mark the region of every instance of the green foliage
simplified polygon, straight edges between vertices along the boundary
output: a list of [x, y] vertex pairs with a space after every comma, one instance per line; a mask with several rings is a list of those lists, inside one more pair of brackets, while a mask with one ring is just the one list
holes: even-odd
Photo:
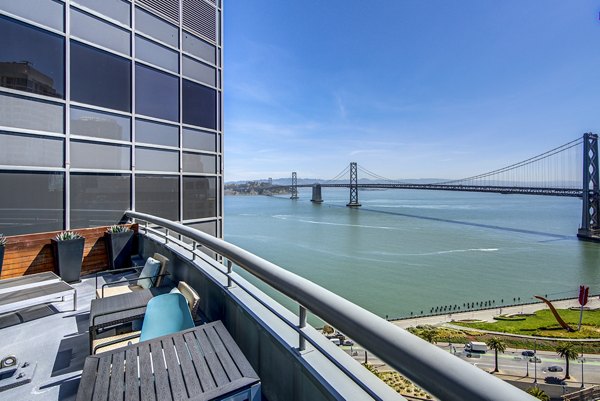
[[497, 337], [492, 337], [486, 341], [487, 346], [492, 350], [503, 353], [506, 351], [507, 346], [505, 342], [499, 338]]
[[130, 231], [130, 228], [126, 226], [122, 225], [113, 225], [109, 227], [108, 226], [107, 233], [118, 233]]
[[543, 401], [550, 401], [550, 397], [542, 390], [540, 388], [536, 386], [537, 387], [531, 387], [526, 390], [527, 393]]
[[522, 321], [526, 320], [526, 317], [522, 316], [511, 316], [502, 315], [498, 316], [494, 316], [493, 318], [494, 320], [509, 321]]
[[5, 246], [7, 241], [6, 236], [5, 238], [4, 234], [0, 233], [0, 246]]
[[65, 231], [56, 235], [55, 239], [58, 241], [65, 241], [83, 238], [81, 235], [76, 232], [72, 231]]

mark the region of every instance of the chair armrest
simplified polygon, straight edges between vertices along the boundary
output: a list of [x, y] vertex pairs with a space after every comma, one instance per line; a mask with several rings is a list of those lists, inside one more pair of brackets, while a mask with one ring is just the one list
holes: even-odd
[[96, 354], [97, 350], [105, 347], [123, 342], [140, 337], [140, 333], [139, 332], [128, 336], [116, 339], [99, 344], [93, 348], [92, 352], [92, 356]]
[[113, 286], [126, 283], [130, 283], [142, 279], [150, 279], [164, 276], [168, 276], [171, 274], [167, 272], [167, 273], [151, 276], [140, 277], [122, 280], [114, 282], [102, 284], [102, 297], [104, 297], [104, 288], [107, 287]]
[[137, 305], [135, 306], [131, 306], [116, 310], [112, 310], [108, 312], [100, 313], [94, 315], [92, 321], [92, 327], [95, 327], [95, 323], [96, 319], [97, 318], [108, 315], [124, 312], [131, 310], [138, 309], [146, 307], [146, 305], [140, 306], [141, 305]]
[[106, 270], [100, 271], [95, 273], [95, 279], [96, 289], [98, 289], [98, 277], [107, 273], [112, 273], [110, 274], [134, 270], [139, 272], [140, 271], [141, 271], [142, 266], [132, 266], [134, 267], [123, 268], [111, 270]]

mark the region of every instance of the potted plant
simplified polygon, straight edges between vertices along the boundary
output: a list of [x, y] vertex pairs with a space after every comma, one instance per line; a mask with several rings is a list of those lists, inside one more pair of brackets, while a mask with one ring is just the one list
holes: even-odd
[[85, 239], [78, 233], [71, 231], [66, 231], [57, 235], [52, 240], [52, 242], [55, 260], [57, 264], [60, 277], [66, 282], [71, 283], [80, 281], [80, 277], [82, 264], [84, 245]]
[[127, 267], [131, 267], [131, 256], [133, 245], [133, 239], [134, 231], [128, 227], [123, 225], [113, 225], [108, 228], [105, 234], [105, 239], [109, 257], [109, 269], [118, 269]]
[[0, 232], [0, 275], [2, 271], [4, 252], [5, 254], [6, 237], [2, 234]]

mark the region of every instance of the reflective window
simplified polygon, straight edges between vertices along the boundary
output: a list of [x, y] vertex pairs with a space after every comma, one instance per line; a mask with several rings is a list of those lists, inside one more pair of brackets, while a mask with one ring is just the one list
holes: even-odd
[[179, 72], [179, 54], [176, 52], [153, 42], [140, 36], [136, 36], [136, 58], [148, 62], [177, 73]]
[[183, 171], [191, 173], [207, 173], [216, 174], [216, 156], [212, 155], [205, 155], [192, 153], [188, 153], [184, 152], [182, 161], [183, 163]]
[[64, 98], [64, 38], [0, 15], [0, 86], [48, 96]]
[[11, 127], [59, 133], [63, 133], [63, 106], [61, 105], [48, 102], [32, 100], [16, 96], [0, 94], [0, 125], [8, 127]]
[[130, 25], [130, 5], [128, 2], [120, 0], [76, 0], [76, 2], [104, 15], [127, 25]]
[[101, 138], [128, 141], [130, 140], [130, 118], [113, 114], [72, 107], [70, 111], [70, 131], [72, 135], [78, 135]]
[[212, 217], [216, 216], [216, 207], [217, 203], [216, 194], [216, 177], [183, 177], [183, 218], [186, 220], [201, 218]]
[[140, 114], [172, 121], [179, 121], [179, 78], [136, 63], [136, 112]]
[[179, 30], [176, 26], [172, 25], [161, 19], [137, 7], [135, 11], [136, 25], [136, 30], [144, 33], [156, 39], [175, 47], [179, 47], [179, 35], [178, 37]]
[[13, 134], [0, 132], [0, 164], [4, 165], [21, 166], [63, 167], [63, 139], [52, 138]]
[[92, 227], [117, 224], [124, 217], [124, 212], [130, 208], [130, 175], [111, 175], [91, 174], [71, 173], [70, 178], [71, 227], [76, 228]]
[[195, 125], [212, 129], [216, 129], [216, 90], [204, 86], [184, 79], [183, 82], [183, 122], [187, 124]]
[[184, 51], [203, 59], [213, 64], [216, 64], [215, 53], [215, 46], [196, 37], [186, 32], [183, 32], [183, 36], [182, 43]]
[[135, 188], [136, 198], [136, 211], [154, 215], [175, 221], [179, 220], [179, 177], [173, 176], [135, 175], [136, 184]]
[[183, 75], [201, 82], [205, 83], [209, 85], [216, 86], [216, 69], [207, 65], [194, 60], [188, 57], [183, 57], [183, 66], [182, 71]]
[[130, 34], [129, 32], [81, 11], [71, 8], [71, 34], [78, 37], [124, 54], [130, 55]]
[[203, 150], [216, 152], [216, 134], [210, 132], [206, 132], [197, 130], [193, 130], [188, 128], [183, 128], [183, 147], [191, 149]]
[[175, 151], [153, 150], [155, 149], [142, 148], [136, 147], [136, 170], [154, 171], [179, 172], [179, 152]]
[[172, 146], [176, 147], [179, 146], [179, 128], [176, 126], [136, 119], [136, 142], [148, 143], [167, 146]]
[[130, 170], [130, 146], [112, 145], [75, 141], [71, 141], [70, 145], [71, 167], [74, 168], [91, 168], [121, 170]]
[[130, 61], [125, 59], [71, 40], [71, 100], [128, 112], [132, 109], [130, 103], [131, 93], [131, 74]]
[[1, 231], [6, 235], [14, 235], [61, 230], [64, 225], [63, 213], [64, 179], [63, 173], [11, 172], [0, 172], [0, 188], [10, 188], [10, 190], [2, 191], [0, 198], [0, 220], [2, 224]]
[[0, 9], [13, 14], [24, 17], [35, 22], [42, 24], [60, 31], [63, 31], [64, 24], [63, 19], [63, 4], [52, 0], [29, 0], [25, 1], [21, 0], [0, 0]]

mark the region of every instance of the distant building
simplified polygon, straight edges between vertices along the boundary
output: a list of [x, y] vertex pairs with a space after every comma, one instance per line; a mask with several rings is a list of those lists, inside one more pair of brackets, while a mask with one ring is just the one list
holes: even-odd
[[220, 0], [146, 0], [98, 1], [84, 0], [73, 2], [38, 0], [1, 2], [0, 11], [0, 161], [0, 233], [11, 235], [113, 224], [119, 222], [125, 210], [132, 209], [179, 221], [218, 236], [222, 235], [223, 152], [222, 107], [222, 13]]

